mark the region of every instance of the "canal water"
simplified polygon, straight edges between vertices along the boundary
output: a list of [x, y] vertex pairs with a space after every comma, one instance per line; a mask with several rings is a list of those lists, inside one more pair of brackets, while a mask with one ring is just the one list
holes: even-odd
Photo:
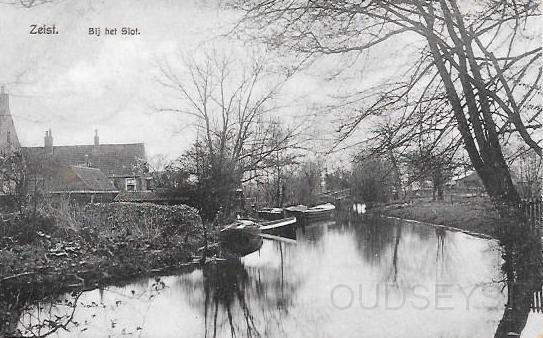
[[[116, 286], [58, 297], [55, 302], [36, 304], [20, 317], [19, 329], [27, 335], [44, 333], [51, 330], [51, 325], [42, 326], [48, 319], [65, 326], [56, 330], [52, 336], [73, 337], [97, 337], [131, 335], [147, 337], [244, 337], [248, 336], [295, 337], [493, 337], [504, 312], [508, 294], [503, 282], [501, 250], [496, 242], [425, 226], [378, 218], [367, 218], [362, 214], [297, 229], [295, 238], [266, 239], [261, 249], [237, 261], [225, 262], [184, 274], [142, 279], [121, 287]], [[536, 337], [543, 329], [541, 316], [531, 312], [523, 337]]]

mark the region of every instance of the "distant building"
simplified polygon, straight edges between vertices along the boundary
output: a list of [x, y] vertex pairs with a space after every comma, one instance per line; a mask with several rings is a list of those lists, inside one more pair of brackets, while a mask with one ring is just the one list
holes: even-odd
[[45, 190], [50, 194], [67, 195], [82, 202], [108, 202], [113, 200], [117, 196], [118, 191], [111, 181], [100, 169], [81, 166], [69, 166], [63, 167], [59, 166], [51, 173], [47, 177], [43, 182]]
[[55, 171], [55, 168], [59, 168], [70, 166], [93, 168], [100, 170], [110, 181], [113, 186], [119, 191], [143, 191], [148, 189], [150, 178], [145, 167], [146, 158], [144, 143], [124, 144], [100, 144], [97, 132], [94, 138], [94, 144], [88, 145], [54, 146], [52, 131], [50, 130], [45, 134], [43, 147], [22, 147], [23, 153], [30, 163], [32, 163], [36, 166], [46, 167], [48, 171]]
[[17, 135], [9, 107], [9, 96], [2, 87], [0, 97], [0, 152], [20, 150], [24, 156], [31, 178], [31, 186], [35, 187], [39, 186], [46, 192], [55, 193], [89, 194], [93, 196], [100, 194], [112, 195], [111, 201], [118, 192], [146, 191], [150, 184], [150, 177], [146, 168], [146, 162], [145, 147], [143, 143], [123, 144], [101, 144], [96, 130], [93, 144], [85, 145], [54, 145], [53, 133], [50, 129], [45, 132], [44, 143], [43, 147], [21, 147]]
[[482, 189], [483, 185], [481, 180], [479, 176], [474, 170], [470, 172], [466, 172], [465, 174], [453, 177], [451, 181], [454, 188], [461, 189]]

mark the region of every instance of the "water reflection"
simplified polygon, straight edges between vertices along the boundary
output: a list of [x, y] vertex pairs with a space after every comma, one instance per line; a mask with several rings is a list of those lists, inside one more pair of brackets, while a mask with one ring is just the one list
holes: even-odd
[[[503, 233], [501, 241], [503, 248], [503, 254], [504, 262], [502, 267], [508, 292], [507, 302], [504, 311], [503, 316], [496, 330], [495, 337], [512, 337], [519, 336], [525, 327], [531, 312], [534, 307], [534, 297], [541, 293], [542, 288], [543, 274], [541, 255], [542, 251], [542, 246], [539, 236], [534, 237], [531, 230], [517, 226], [515, 227], [510, 227]], [[543, 333], [542, 329], [538, 334]]]
[[[248, 273], [239, 261], [230, 261], [220, 265], [210, 265], [203, 268], [203, 288], [205, 296], [204, 307], [204, 316], [205, 336], [209, 335], [210, 328], [212, 327], [213, 337], [217, 337], [218, 323], [219, 307], [226, 313], [231, 335], [235, 335], [236, 329], [240, 327], [239, 323], [234, 324], [232, 311], [235, 304], [242, 310], [244, 330], [249, 337], [254, 336], [259, 334], [258, 329], [254, 323], [254, 317], [247, 303], [245, 292], [249, 279]], [[213, 319], [211, 324], [210, 315]]]
[[[325, 222], [299, 229], [285, 241], [265, 240], [261, 249], [239, 260], [232, 260], [189, 273], [164, 277], [158, 280], [146, 279], [121, 287], [113, 287], [81, 293], [75, 302], [73, 295], [64, 295], [58, 300], [72, 299], [72, 304], [78, 304], [71, 322], [55, 332], [53, 336], [95, 336], [131, 334], [152, 337], [182, 336], [191, 337], [316, 336], [459, 337], [502, 337], [511, 332], [520, 332], [528, 320], [525, 332], [537, 330], [530, 309], [534, 291], [541, 289], [538, 258], [541, 253], [541, 243], [526, 244], [527, 237], [515, 235], [516, 241], [502, 241], [503, 252], [496, 241], [488, 241], [457, 233], [354, 213], [342, 216], [335, 222]], [[29, 307], [19, 307], [18, 324], [10, 324], [21, 329], [31, 327], [29, 318], [38, 318], [36, 312], [45, 302]], [[55, 306], [39, 313], [41, 320], [70, 315], [70, 308], [63, 306]]]

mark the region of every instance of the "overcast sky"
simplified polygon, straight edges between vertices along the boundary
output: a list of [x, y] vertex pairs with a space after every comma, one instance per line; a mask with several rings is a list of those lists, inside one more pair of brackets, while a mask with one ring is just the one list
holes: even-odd
[[[144, 142], [149, 156], [165, 153], [171, 160], [183, 152], [194, 138], [194, 132], [187, 117], [156, 112], [152, 106], [165, 105], [171, 97], [165, 95], [155, 78], [158, 73], [157, 64], [162, 58], [174, 59], [179, 50], [189, 54], [211, 40], [220, 41], [219, 35], [225, 32], [236, 19], [235, 14], [216, 8], [214, 0], [155, 0], [151, 1], [139, 0], [60, 0], [51, 5], [28, 9], [0, 4], [0, 84], [5, 84], [11, 96], [11, 109], [21, 143], [25, 146], [42, 146], [45, 129], [52, 128], [55, 145], [86, 144], [92, 143], [94, 129], [98, 129], [101, 143], [121, 143]], [[331, 68], [337, 69], [337, 60], [323, 60], [311, 69], [296, 76], [285, 88], [280, 104], [290, 106], [283, 112], [288, 121], [303, 122], [318, 138], [331, 139], [334, 126], [318, 116], [310, 117], [313, 107], [326, 102], [328, 95], [338, 91], [340, 87], [328, 81], [321, 71]], [[391, 62], [383, 62], [383, 56], [376, 58], [366, 58], [358, 72], [349, 71], [349, 75], [355, 83], [372, 83], [375, 76], [390, 72], [391, 66], [406, 63], [402, 58], [410, 57], [392, 42], [382, 47]], [[142, 33], [137, 36], [104, 36], [104, 27], [137, 27]], [[59, 35], [29, 35], [31, 24], [56, 24]], [[89, 27], [102, 27], [102, 35], [98, 37], [88, 35]], [[326, 119], [335, 119], [331, 113]]]
[[[145, 142], [148, 155], [165, 154], [173, 158], [185, 149], [194, 135], [182, 117], [156, 113], [151, 106], [164, 102], [163, 92], [156, 82], [157, 60], [174, 55], [178, 50], [191, 51], [223, 32], [234, 19], [232, 13], [222, 11], [204, 1], [180, 1], [166, 0], [144, 1], [125, 0], [105, 1], [64, 1], [58, 4], [27, 9], [3, 5], [0, 12], [0, 84], [5, 84], [11, 98], [11, 109], [21, 143], [26, 146], [42, 146], [45, 129], [52, 128], [55, 145], [88, 144], [92, 142], [94, 129], [98, 129], [102, 143], [120, 143]], [[142, 33], [137, 36], [104, 36], [103, 27], [137, 27]], [[59, 35], [29, 35], [31, 24], [56, 24]], [[319, 85], [307, 76], [298, 79], [291, 91], [298, 87], [303, 88], [306, 93]], [[98, 37], [88, 35], [88, 27], [102, 27], [102, 36]]]

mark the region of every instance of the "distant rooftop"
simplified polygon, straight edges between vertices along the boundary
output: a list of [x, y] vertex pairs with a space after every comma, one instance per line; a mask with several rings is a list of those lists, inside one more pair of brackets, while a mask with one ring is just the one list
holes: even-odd
[[112, 177], [132, 176], [137, 169], [138, 160], [145, 160], [145, 147], [143, 143], [135, 143], [131, 144], [110, 144], [88, 145], [53, 146], [50, 154], [46, 153], [45, 147], [21, 147], [27, 158], [38, 159], [46, 154], [58, 165], [65, 165], [63, 166], [75, 165], [98, 168], [107, 176]]
[[65, 167], [60, 167], [55, 173], [47, 182], [47, 187], [48, 191], [55, 192], [115, 192], [118, 191], [108, 177], [99, 169], [80, 166], [69, 166]]

